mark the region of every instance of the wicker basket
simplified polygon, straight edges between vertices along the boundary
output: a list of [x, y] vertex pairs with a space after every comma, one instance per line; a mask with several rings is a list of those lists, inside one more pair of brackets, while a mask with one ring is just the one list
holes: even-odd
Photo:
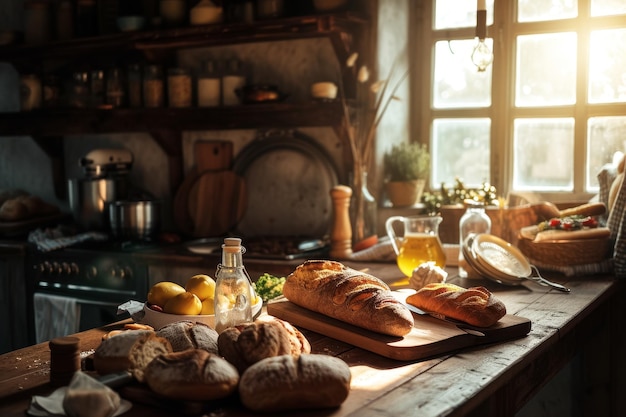
[[598, 239], [585, 239], [535, 242], [524, 238], [520, 238], [517, 243], [518, 249], [532, 262], [539, 262], [544, 265], [561, 266], [565, 266], [591, 264], [599, 262], [612, 257], [612, 247], [610, 238]]

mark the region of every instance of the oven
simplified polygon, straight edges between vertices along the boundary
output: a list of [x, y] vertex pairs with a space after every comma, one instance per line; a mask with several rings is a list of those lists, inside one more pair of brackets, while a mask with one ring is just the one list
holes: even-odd
[[31, 337], [34, 342], [38, 343], [57, 337], [105, 325], [128, 317], [128, 315], [117, 315], [117, 306], [131, 300], [145, 301], [148, 283], [147, 267], [134, 260], [132, 248], [124, 248], [116, 244], [106, 244], [87, 247], [70, 248], [49, 252], [41, 252], [36, 249], [29, 251], [27, 263], [27, 277], [31, 294], [29, 298], [33, 333]]

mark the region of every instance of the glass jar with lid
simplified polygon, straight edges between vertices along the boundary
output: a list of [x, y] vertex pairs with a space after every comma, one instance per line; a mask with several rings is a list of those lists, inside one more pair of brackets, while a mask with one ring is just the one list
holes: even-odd
[[459, 275], [463, 278], [471, 278], [473, 277], [468, 275], [468, 270], [463, 251], [465, 246], [468, 244], [468, 238], [474, 235], [484, 233], [490, 233], [491, 229], [491, 219], [486, 213], [485, 208], [485, 204], [481, 202], [476, 202], [472, 200], [466, 200], [465, 203], [466, 207], [466, 211], [459, 221], [459, 266], [458, 264]]
[[198, 107], [215, 107], [221, 105], [221, 78], [215, 61], [209, 60], [204, 63], [197, 77], [197, 103]]
[[191, 107], [192, 103], [192, 81], [190, 72], [186, 69], [182, 68], [170, 68], [168, 71], [167, 85], [168, 91], [168, 99], [169, 107], [176, 108], [182, 108]]
[[158, 108], [164, 106], [164, 85], [163, 70], [160, 65], [151, 64], [145, 66], [143, 80], [143, 103], [145, 108]]

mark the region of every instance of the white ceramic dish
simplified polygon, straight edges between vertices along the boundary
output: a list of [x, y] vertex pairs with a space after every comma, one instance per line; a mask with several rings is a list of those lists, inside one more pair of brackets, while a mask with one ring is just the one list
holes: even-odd
[[[156, 311], [152, 309], [145, 302], [143, 310], [145, 314], [141, 322], [150, 326], [157, 330], [168, 324], [180, 321], [185, 321], [200, 322], [208, 325], [213, 328], [215, 328], [215, 315], [184, 315], [170, 314]], [[263, 304], [259, 297], [259, 302], [252, 306], [252, 313], [254, 318], [258, 317], [261, 312]]]
[[479, 234], [473, 239], [472, 249], [476, 255], [480, 263], [488, 269], [492, 270], [505, 279], [518, 280], [530, 276], [532, 273], [531, 267], [528, 261], [519, 249], [502, 239], [490, 234]]

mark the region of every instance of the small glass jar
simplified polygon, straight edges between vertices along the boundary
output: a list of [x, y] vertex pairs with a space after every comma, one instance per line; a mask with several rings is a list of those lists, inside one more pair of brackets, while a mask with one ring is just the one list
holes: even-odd
[[71, 108], [86, 108], [88, 105], [90, 92], [89, 81], [89, 71], [77, 71], [72, 74], [71, 84], [68, 99], [68, 103]]
[[128, 92], [128, 104], [130, 108], [138, 108], [142, 106], [142, 80], [141, 67], [139, 63], [133, 63], [128, 66], [127, 76]]
[[105, 101], [107, 105], [116, 108], [123, 107], [125, 98], [125, 92], [123, 76], [122, 70], [119, 68], [113, 68], [108, 71], [107, 75], [106, 84], [106, 92]]
[[459, 263], [458, 268], [459, 276], [463, 278], [473, 278], [468, 276], [467, 265], [463, 253], [463, 249], [467, 242], [468, 237], [477, 234], [486, 233], [490, 233], [491, 229], [491, 219], [486, 213], [484, 204], [475, 203], [477, 204], [468, 203], [466, 211], [459, 221]]
[[156, 65], [147, 65], [144, 70], [143, 85], [143, 103], [145, 108], [159, 108], [164, 106], [164, 83], [162, 66]]
[[189, 71], [183, 68], [172, 68], [168, 70], [168, 78], [167, 82], [168, 88], [168, 99], [169, 107], [176, 108], [184, 108], [191, 107], [192, 103], [192, 80]]
[[228, 67], [222, 79], [222, 98], [224, 106], [233, 106], [241, 104], [242, 100], [236, 91], [246, 85], [246, 78], [242, 63], [237, 60], [232, 60], [228, 62]]
[[216, 63], [213, 61], [206, 61], [198, 75], [197, 84], [197, 103], [198, 107], [216, 107], [221, 105], [221, 78], [216, 67]]
[[99, 107], [103, 104], [104, 100], [105, 88], [105, 84], [104, 71], [99, 69], [91, 70], [90, 87], [91, 95], [92, 107]]

